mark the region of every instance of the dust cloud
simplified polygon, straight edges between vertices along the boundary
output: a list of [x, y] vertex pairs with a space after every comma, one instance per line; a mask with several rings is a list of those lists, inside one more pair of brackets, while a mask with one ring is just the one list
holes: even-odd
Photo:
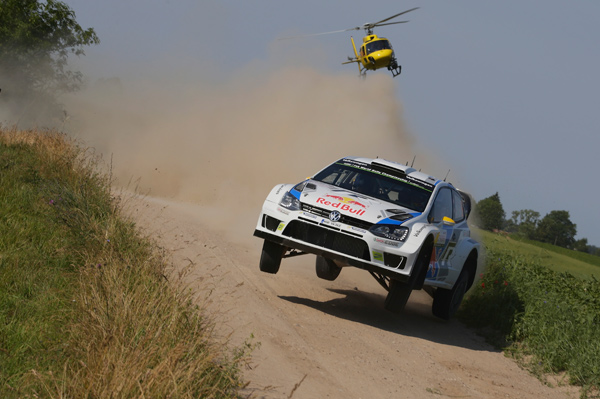
[[[131, 86], [115, 78], [99, 81], [86, 92], [69, 99], [67, 103], [71, 116], [65, 128], [102, 154], [105, 159], [111, 161], [116, 184], [123, 186], [137, 184], [140, 191], [151, 195], [195, 203], [212, 210], [214, 214], [227, 214], [233, 220], [248, 216], [255, 223], [262, 202], [272, 187], [279, 183], [295, 183], [316, 172], [331, 162], [344, 156], [380, 157], [404, 163], [413, 159], [413, 140], [402, 121], [402, 107], [394, 94], [394, 81], [385, 74], [373, 74], [362, 81], [352, 74], [334, 75], [321, 72], [308, 67], [282, 67], [266, 74], [249, 73], [221, 83], [196, 82], [192, 79], [172, 77], [163, 81], [139, 82]], [[421, 158], [420, 167], [427, 161]]]

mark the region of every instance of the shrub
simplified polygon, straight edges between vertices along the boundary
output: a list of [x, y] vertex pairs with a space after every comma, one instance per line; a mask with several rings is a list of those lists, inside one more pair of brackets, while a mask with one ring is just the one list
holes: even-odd
[[[505, 348], [521, 359], [529, 358], [529, 365], [538, 367], [547, 372], [566, 372], [573, 383], [588, 387], [598, 387], [600, 382], [600, 284], [597, 279], [583, 280], [566, 273], [558, 273], [508, 252], [491, 252], [487, 253], [487, 267], [462, 308], [459, 317], [470, 325], [479, 328], [491, 328], [503, 338]], [[495, 334], [490, 334], [496, 344], [502, 343]]]

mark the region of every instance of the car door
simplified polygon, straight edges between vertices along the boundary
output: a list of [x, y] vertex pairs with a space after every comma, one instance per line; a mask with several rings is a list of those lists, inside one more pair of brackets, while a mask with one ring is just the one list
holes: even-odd
[[450, 187], [445, 187], [440, 189], [437, 195], [432, 209], [429, 216], [429, 222], [437, 227], [438, 232], [434, 240], [434, 249], [430, 261], [428, 272], [426, 278], [444, 281], [449, 274], [450, 262], [454, 252], [459, 236], [455, 231], [455, 226], [453, 204], [453, 191]]

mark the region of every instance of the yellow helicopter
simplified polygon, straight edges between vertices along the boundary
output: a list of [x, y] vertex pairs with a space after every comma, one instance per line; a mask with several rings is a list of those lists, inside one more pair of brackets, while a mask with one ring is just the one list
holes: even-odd
[[366, 34], [358, 52], [353, 37], [351, 39], [354, 51], [355, 57], [348, 57], [348, 61], [342, 63], [344, 64], [357, 63], [360, 76], [365, 77], [368, 70], [376, 70], [382, 68], [387, 68], [392, 74], [394, 78], [401, 73], [401, 67], [398, 63], [391, 44], [387, 38], [379, 37], [373, 33], [373, 28], [381, 26], [410, 22], [409, 21], [387, 22], [399, 16], [418, 9], [420, 7], [416, 7], [402, 12], [377, 22], [373, 23], [366, 23], [361, 26], [342, 30], [307, 35], [288, 37], [282, 39], [320, 35], [364, 29]]
[[367, 23], [360, 27], [356, 27], [348, 30], [358, 30], [363, 28], [366, 33], [359, 51], [357, 53], [356, 45], [352, 36], [351, 39], [355, 55], [355, 57], [348, 57], [348, 61], [342, 64], [348, 64], [357, 62], [360, 76], [365, 76], [367, 70], [375, 70], [386, 67], [392, 74], [394, 78], [401, 73], [401, 67], [397, 62], [391, 43], [387, 38], [376, 36], [373, 32], [374, 27], [403, 23], [409, 22], [403, 21], [383, 23], [404, 14], [413, 11], [420, 7], [416, 7], [402, 12], [382, 20], [375, 23]]

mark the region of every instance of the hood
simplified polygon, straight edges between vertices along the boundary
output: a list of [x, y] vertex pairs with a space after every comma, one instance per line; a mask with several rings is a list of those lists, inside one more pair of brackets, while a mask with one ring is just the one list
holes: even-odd
[[374, 224], [384, 222], [389, 222], [391, 217], [397, 224], [420, 214], [413, 211], [399, 206], [392, 203], [320, 182], [312, 180], [308, 180], [304, 186], [302, 193], [294, 190], [297, 197], [302, 203], [329, 211], [337, 210], [343, 215], [361, 219]]

